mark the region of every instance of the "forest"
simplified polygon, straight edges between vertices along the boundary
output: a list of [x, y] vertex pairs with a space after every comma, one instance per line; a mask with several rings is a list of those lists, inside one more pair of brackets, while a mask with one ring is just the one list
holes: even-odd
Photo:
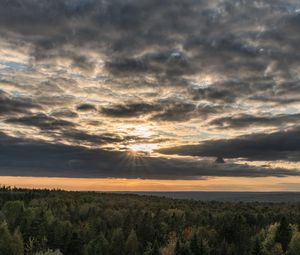
[[91, 192], [73, 192], [58, 190], [32, 190], [0, 186], [0, 255], [137, 255], [283, 255], [300, 255], [300, 203], [234, 202], [202, 201], [186, 200], [128, 194], [103, 193]]

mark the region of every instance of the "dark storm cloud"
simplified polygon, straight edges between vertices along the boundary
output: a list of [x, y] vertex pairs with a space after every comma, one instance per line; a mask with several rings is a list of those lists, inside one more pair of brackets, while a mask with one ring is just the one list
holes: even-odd
[[38, 103], [47, 107], [57, 106], [61, 107], [65, 107], [67, 105], [72, 103], [76, 101], [76, 99], [74, 95], [68, 95], [64, 94], [60, 95], [50, 95], [44, 94], [46, 95], [37, 96], [35, 99]]
[[119, 104], [106, 107], [102, 107], [101, 112], [105, 115], [111, 117], [121, 117], [126, 118], [133, 117], [137, 117], [145, 115], [149, 115], [149, 120], [160, 121], [164, 121], [177, 122], [189, 120], [193, 118], [199, 117], [205, 119], [209, 115], [219, 112], [225, 108], [218, 105], [202, 104], [197, 105], [191, 102], [186, 102], [180, 99], [176, 98], [169, 98], [156, 101], [152, 103], [143, 103], [145, 102], [137, 103]]
[[[0, 10], [0, 28], [3, 33], [9, 31], [21, 35], [22, 40], [28, 41], [36, 45], [34, 54], [38, 59], [63, 56], [73, 60], [73, 65], [83, 69], [93, 69], [95, 63], [86, 56], [81, 55], [76, 48], [87, 49], [91, 48], [104, 54], [107, 60], [106, 67], [113, 73], [151, 71], [157, 75], [164, 74], [169, 76], [201, 72], [219, 72], [233, 75], [239, 70], [248, 74], [252, 72], [263, 74], [270, 62], [283, 60], [287, 65], [285, 75], [289, 73], [291, 68], [299, 62], [300, 55], [297, 54], [299, 13], [295, 11], [298, 6], [296, 1], [286, 1], [276, 0], [262, 2], [237, 0], [231, 1], [176, 0], [158, 1], [115, 0], [111, 1], [79, 1], [70, 1], [64, 0], [54, 1], [40, 0], [42, 1], [29, 0], [21, 1], [14, 0], [2, 2]], [[260, 31], [256, 28], [260, 26], [265, 28]], [[283, 51], [281, 45], [287, 46]], [[139, 57], [130, 57], [135, 55]]]
[[76, 144], [92, 146], [96, 146], [117, 144], [121, 144], [126, 145], [139, 142], [144, 144], [151, 143], [156, 143], [165, 142], [169, 139], [157, 138], [145, 138], [132, 135], [124, 135], [122, 136], [111, 133], [107, 133], [93, 134], [83, 131], [72, 128], [67, 128], [69, 129], [64, 129], [59, 132], [54, 133], [54, 137], [55, 137], [57, 141], [69, 141], [73, 143], [71, 144]]
[[73, 123], [65, 120], [59, 119], [46, 115], [42, 113], [38, 113], [40, 114], [21, 116], [23, 117], [13, 117], [6, 119], [6, 123], [22, 125], [26, 126], [30, 126], [39, 128], [43, 130], [50, 130], [72, 127], [76, 124]]
[[159, 110], [159, 106], [152, 104], [145, 103], [141, 102], [143, 103], [134, 103], [115, 105], [111, 106], [102, 108], [101, 111], [103, 114], [112, 117], [125, 117], [123, 118], [130, 117], [137, 117], [140, 115], [148, 114], [154, 111], [155, 111]]
[[73, 57], [73, 67], [74, 67], [87, 71], [93, 71], [95, 68], [95, 62], [90, 59], [89, 58], [85, 56], [80, 55], [78, 56]]
[[78, 117], [78, 114], [77, 113], [72, 111], [68, 109], [59, 109], [61, 110], [57, 110], [51, 113], [52, 118], [53, 117], [60, 118], [74, 118]]
[[74, 129], [63, 130], [60, 137], [64, 140], [70, 140], [78, 144], [78, 142], [87, 142], [87, 144], [94, 145], [99, 145], [111, 143], [119, 143], [125, 140], [113, 134], [109, 134], [109, 133], [99, 135], [91, 134], [81, 131]]
[[[136, 82], [133, 77], [142, 74], [138, 84], [146, 84], [144, 73], [154, 74], [158, 86], [179, 84], [186, 86], [185, 82], [178, 82], [183, 75], [198, 74], [217, 74], [238, 79], [227, 84], [217, 84], [205, 89], [193, 89], [191, 93], [194, 99], [222, 103], [234, 103], [237, 99], [246, 97], [253, 100], [283, 103], [300, 101], [296, 94], [289, 98], [283, 95], [289, 92], [289, 86], [280, 87], [273, 82], [279, 77], [290, 80], [294, 77], [295, 69], [299, 67], [300, 56], [297, 52], [300, 38], [297, 25], [299, 21], [300, 13], [296, 11], [299, 7], [296, 1], [271, 0], [265, 1], [214, 1], [194, 0], [140, 1], [134, 0], [122, 1], [118, 0], [108, 1], [82, 0], [70, 1], [64, 0], [54, 1], [40, 0], [42, 1], [29, 0], [21, 1], [13, 0], [0, 3], [0, 31], [10, 39], [10, 31], [19, 36], [19, 40], [33, 43], [33, 55], [38, 60], [57, 58], [68, 58], [72, 60], [72, 66], [88, 71], [94, 70], [97, 61], [82, 52], [91, 50], [104, 56], [104, 67], [115, 76], [128, 76], [131, 83]], [[251, 83], [264, 84], [266, 75], [270, 81], [269, 89]], [[274, 86], [282, 91], [273, 90]], [[270, 72], [266, 73], [269, 67]]]
[[176, 101], [170, 103], [164, 102], [164, 106], [163, 111], [159, 113], [154, 115], [152, 118], [153, 120], [162, 121], [182, 121], [191, 119], [194, 115], [194, 110], [195, 112], [196, 107], [195, 105], [191, 103], [177, 102]]
[[[299, 176], [299, 172], [291, 170], [277, 169], [270, 170], [266, 168], [260, 168], [231, 164], [216, 164], [212, 163], [177, 159], [153, 158], [145, 156], [140, 156], [136, 161], [130, 155], [124, 152], [106, 151], [99, 149], [90, 149], [82, 147], [60, 144], [50, 144], [45, 142], [32, 140], [9, 137], [2, 133], [0, 135], [0, 175], [21, 176], [40, 176], [63, 177], [86, 177], [90, 178], [95, 177], [137, 178], [156, 179], [197, 179], [206, 176], [249, 176], [253, 177], [276, 176], [280, 177], [287, 176]], [[145, 169], [148, 171], [140, 171]]]
[[207, 85], [200, 85], [200, 87], [194, 84], [189, 84], [188, 92], [193, 100], [204, 100], [221, 104], [226, 105], [247, 100], [251, 103], [271, 103], [277, 106], [285, 106], [289, 104], [300, 102], [300, 82], [297, 80], [290, 80], [290, 79], [278, 81], [274, 80], [274, 77], [261, 77], [252, 76], [242, 79], [233, 79], [223, 80]]
[[287, 81], [283, 80], [285, 81], [278, 82], [274, 84], [274, 81], [273, 83], [266, 86], [264, 90], [259, 92], [260, 93], [251, 93], [249, 99], [254, 101], [267, 102], [271, 102], [279, 105], [283, 105], [300, 102], [300, 82], [298, 81], [291, 81], [287, 80]]
[[17, 97], [13, 97], [1, 90], [0, 91], [0, 114], [3, 115], [19, 113], [23, 113], [30, 112], [30, 110], [35, 109], [41, 109], [42, 107], [38, 104], [34, 103], [30, 98]]
[[77, 111], [95, 111], [97, 110], [96, 106], [91, 104], [85, 103], [83, 104], [81, 104], [76, 107]]
[[209, 88], [205, 89], [199, 89], [197, 92], [197, 93], [194, 98], [196, 100], [205, 99], [211, 101], [220, 101], [229, 102], [234, 102], [237, 96], [232, 91], [228, 90], [223, 90], [212, 88]]
[[277, 160], [300, 161], [300, 127], [284, 131], [280, 131], [268, 134], [252, 134], [230, 139], [212, 140], [208, 140], [196, 145], [190, 145], [180, 146], [172, 148], [162, 149], [159, 152], [166, 154], [173, 154], [195, 156], [229, 158], [244, 158], [248, 160]]
[[199, 88], [195, 86], [190, 87], [189, 92], [194, 100], [206, 100], [211, 102], [228, 103], [232, 103], [236, 101], [236, 99], [243, 97], [247, 97], [247, 93], [252, 92], [257, 88], [253, 88], [251, 84], [244, 81], [236, 80], [226, 80], [218, 82], [205, 86]]
[[114, 72], [138, 72], [147, 71], [147, 67], [143, 60], [135, 59], [122, 59], [120, 60], [115, 60], [114, 62], [110, 62], [106, 63], [106, 67], [110, 70]]
[[192, 67], [190, 66], [186, 56], [182, 52], [175, 49], [171, 51], [170, 50], [161, 52], [148, 53], [138, 58], [133, 58], [117, 59], [106, 63], [106, 68], [118, 76], [121, 73], [146, 73], [144, 72], [156, 74], [159, 73], [162, 75], [170, 76], [170, 80], [172, 76], [178, 76], [184, 74], [192, 73]]
[[[226, 79], [215, 82], [211, 84], [200, 84], [200, 87], [194, 84], [190, 84], [188, 92], [192, 97], [193, 100], [206, 100], [206, 101], [219, 103], [224, 105], [229, 104], [236, 103], [237, 101], [248, 100], [253, 101], [254, 97], [259, 97], [263, 92], [263, 95], [270, 93], [274, 93], [278, 97], [284, 97], [284, 95], [279, 93], [279, 90], [284, 91], [288, 90], [288, 88], [284, 89], [282, 84], [275, 85], [273, 79], [269, 77], [256, 77], [253, 76], [242, 79], [237, 78], [233, 79]], [[264, 97], [260, 100], [257, 98], [257, 101], [264, 101]]]
[[300, 114], [283, 114], [271, 116], [270, 115], [266, 116], [258, 116], [246, 114], [240, 114], [242, 115], [231, 116], [214, 119], [213, 120], [209, 122], [209, 124], [218, 128], [231, 128], [235, 129], [248, 127], [255, 126], [272, 126], [276, 127], [291, 124], [299, 123], [300, 121]]

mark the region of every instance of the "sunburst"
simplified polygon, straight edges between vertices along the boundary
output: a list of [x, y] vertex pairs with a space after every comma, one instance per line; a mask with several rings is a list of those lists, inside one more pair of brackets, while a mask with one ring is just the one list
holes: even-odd
[[157, 144], [148, 143], [150, 144], [145, 143], [141, 143], [139, 144], [133, 144], [128, 147], [130, 150], [131, 151], [134, 153], [142, 152], [143, 153], [149, 153], [154, 152], [152, 151], [158, 148]]

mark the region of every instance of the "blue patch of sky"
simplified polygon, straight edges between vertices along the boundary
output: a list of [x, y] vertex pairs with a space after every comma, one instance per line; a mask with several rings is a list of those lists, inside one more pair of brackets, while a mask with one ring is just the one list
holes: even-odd
[[109, 80], [109, 77], [107, 76], [97, 75], [95, 78], [95, 80], [100, 81], [105, 81]]
[[294, 114], [299, 113], [299, 109], [295, 107], [290, 107], [286, 109], [285, 113], [288, 114]]
[[0, 61], [0, 65], [6, 66], [7, 68], [12, 69], [18, 71], [22, 71], [30, 69], [31, 67], [30, 65], [22, 63], [10, 61]]

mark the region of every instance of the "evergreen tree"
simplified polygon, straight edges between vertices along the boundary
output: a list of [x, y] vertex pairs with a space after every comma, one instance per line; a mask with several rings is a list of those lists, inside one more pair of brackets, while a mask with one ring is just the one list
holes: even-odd
[[152, 244], [149, 242], [148, 242], [145, 250], [143, 254], [144, 255], [152, 255]]
[[299, 255], [300, 253], [300, 232], [296, 231], [295, 231], [292, 236], [291, 242], [290, 242], [288, 250], [288, 255]]
[[190, 245], [190, 249], [193, 254], [194, 255], [202, 255], [202, 252], [201, 254], [200, 249], [198, 239], [196, 234], [194, 234], [191, 240]]
[[85, 250], [85, 255], [108, 255], [109, 244], [108, 243], [103, 234], [101, 233], [98, 237], [90, 241], [87, 246]]
[[155, 230], [153, 226], [153, 221], [152, 216], [150, 212], [146, 212], [143, 216], [142, 220], [139, 224], [137, 229], [137, 233], [140, 241], [141, 241], [143, 248], [145, 248], [147, 244], [147, 242], [150, 242], [154, 240], [155, 236]]
[[228, 244], [225, 240], [221, 243], [220, 252], [219, 254], [222, 255], [229, 255], [229, 249]]
[[263, 255], [263, 251], [261, 243], [258, 237], [256, 237], [255, 240], [252, 250], [251, 254], [254, 255]]
[[13, 236], [12, 235], [12, 240], [11, 244], [12, 248], [12, 255], [23, 255], [24, 253], [24, 246], [22, 237], [20, 232], [18, 231], [20, 230], [16, 230]]
[[45, 252], [38, 252], [33, 255], [63, 255], [59, 250], [55, 250], [55, 251], [48, 249], [50, 250], [48, 250]]
[[154, 241], [156, 242], [154, 242], [151, 255], [160, 255], [159, 246], [157, 240]]
[[179, 254], [182, 255], [192, 255], [193, 253], [191, 252], [189, 242], [187, 242], [181, 245]]
[[179, 240], [177, 240], [176, 243], [175, 247], [174, 252], [175, 255], [180, 255], [180, 250], [181, 248]]
[[202, 255], [208, 255], [209, 253], [209, 248], [207, 242], [204, 241], [206, 240], [201, 239], [200, 241], [199, 250], [199, 254]]
[[13, 236], [11, 236], [11, 235], [8, 228], [6, 223], [1, 223], [0, 226], [0, 254], [3, 255], [22, 255], [23, 253], [23, 243], [20, 236], [17, 234], [16, 234]]
[[134, 230], [131, 230], [131, 231], [126, 241], [125, 246], [125, 251], [126, 255], [138, 255], [139, 253], [139, 245], [138, 240], [136, 234]]
[[81, 238], [79, 237], [78, 233], [74, 232], [72, 235], [71, 239], [68, 246], [67, 251], [66, 253], [68, 254], [77, 255], [81, 255], [82, 253], [83, 246], [83, 242]]
[[277, 230], [275, 240], [281, 244], [283, 252], [286, 252], [290, 241], [292, 236], [292, 231], [290, 226], [286, 218], [284, 217], [282, 217], [280, 223], [280, 224]]
[[124, 255], [124, 237], [123, 232], [121, 228], [117, 228], [119, 229], [114, 230], [112, 237], [110, 251], [110, 255]]

